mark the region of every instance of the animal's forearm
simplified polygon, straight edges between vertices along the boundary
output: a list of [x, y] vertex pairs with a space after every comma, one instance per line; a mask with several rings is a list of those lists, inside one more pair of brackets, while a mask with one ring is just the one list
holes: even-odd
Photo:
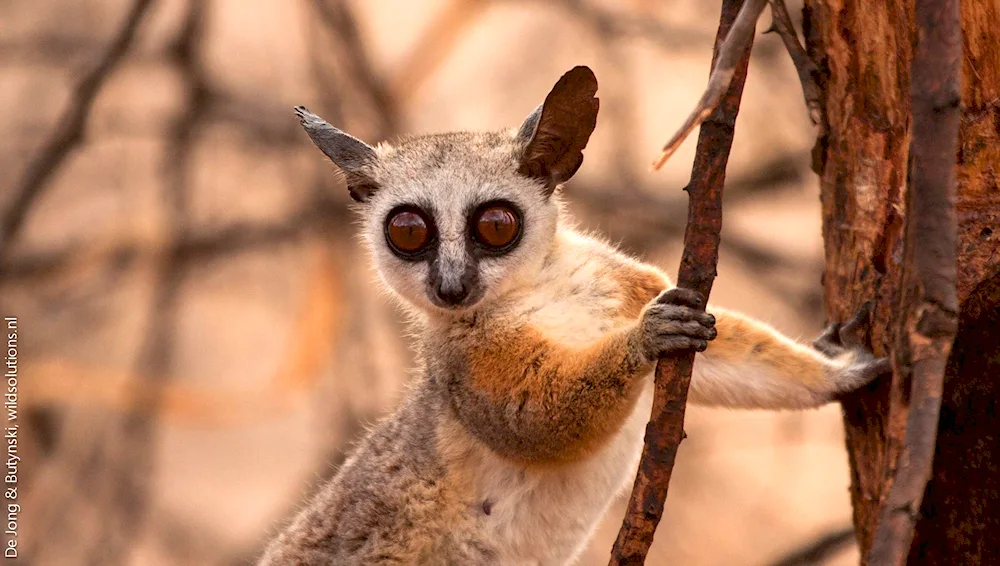
[[799, 344], [763, 323], [723, 309], [710, 307], [709, 311], [716, 317], [717, 338], [711, 342], [705, 352], [696, 357], [691, 386], [691, 401], [701, 404], [743, 408], [786, 409], [814, 407], [830, 401], [836, 393], [856, 388], [868, 379], [854, 369], [854, 354], [849, 353], [839, 358], [827, 358], [812, 348]]
[[536, 463], [568, 461], [600, 445], [607, 437], [617, 431], [630, 412], [641, 388], [638, 377], [646, 368], [637, 350], [637, 333], [634, 324], [611, 333], [586, 349], [560, 346], [529, 327], [510, 333], [501, 339], [479, 341], [468, 347], [462, 376], [457, 375], [448, 383], [453, 393], [453, 404], [459, 417], [473, 433], [496, 451], [511, 458]]

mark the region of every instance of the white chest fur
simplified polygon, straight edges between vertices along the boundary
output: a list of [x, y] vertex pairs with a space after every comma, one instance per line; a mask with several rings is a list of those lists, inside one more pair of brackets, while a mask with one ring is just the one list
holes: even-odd
[[552, 565], [572, 563], [583, 548], [610, 504], [632, 480], [641, 454], [643, 430], [648, 419], [652, 396], [652, 376], [646, 378], [647, 385], [634, 410], [620, 431], [599, 451], [587, 459], [571, 465], [548, 469], [527, 469], [496, 458], [481, 463], [475, 484], [484, 501], [489, 501], [490, 513], [482, 517], [483, 526], [490, 539], [499, 548], [498, 562], [504, 564], [525, 564]]

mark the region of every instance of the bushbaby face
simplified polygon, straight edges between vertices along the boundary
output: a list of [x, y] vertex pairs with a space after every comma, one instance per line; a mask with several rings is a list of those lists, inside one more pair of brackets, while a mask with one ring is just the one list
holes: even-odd
[[551, 196], [557, 186], [571, 177], [582, 163], [582, 152], [597, 121], [596, 79], [588, 68], [578, 66], [562, 77], [539, 108], [516, 130], [490, 133], [455, 133], [416, 137], [374, 148], [333, 127], [301, 106], [295, 109], [304, 127], [318, 147], [343, 170], [351, 195], [360, 205], [364, 221], [363, 235], [381, 277], [390, 289], [415, 306], [438, 313], [461, 313], [496, 298], [539, 268], [554, 239], [559, 207]]
[[517, 173], [519, 153], [523, 150], [514, 133], [489, 134], [444, 134], [411, 139], [394, 146], [381, 146], [375, 151], [378, 159], [370, 174], [380, 187], [361, 206], [365, 224], [364, 236], [381, 277], [390, 288], [412, 303], [423, 308], [459, 311], [478, 305], [483, 299], [497, 296], [527, 270], [531, 270], [546, 253], [556, 232], [557, 206], [538, 182]]

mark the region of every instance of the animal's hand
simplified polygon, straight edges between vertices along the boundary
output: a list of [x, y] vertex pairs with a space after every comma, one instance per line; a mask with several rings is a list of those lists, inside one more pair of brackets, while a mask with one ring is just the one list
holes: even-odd
[[708, 342], [716, 337], [715, 317], [700, 310], [704, 305], [704, 299], [698, 292], [688, 289], [674, 288], [663, 292], [647, 305], [642, 314], [639, 325], [640, 349], [645, 361], [652, 362], [662, 356], [681, 351], [689, 350], [704, 351], [707, 347]]
[[842, 392], [855, 389], [883, 375], [890, 374], [892, 370], [889, 358], [876, 358], [863, 343], [863, 329], [869, 322], [871, 303], [865, 303], [850, 321], [843, 323], [830, 324], [812, 345], [820, 352], [833, 359], [848, 359], [848, 364], [843, 370], [843, 381]]

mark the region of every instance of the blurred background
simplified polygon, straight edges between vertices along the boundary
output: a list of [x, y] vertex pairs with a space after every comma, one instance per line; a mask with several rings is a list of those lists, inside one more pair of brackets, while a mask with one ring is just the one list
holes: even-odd
[[[695, 103], [705, 85], [719, 10], [718, 0], [435, 0], [431, 1], [243, 0], [16, 0], [0, 4], [0, 315], [19, 317], [21, 397], [20, 559], [32, 564], [246, 565], [322, 480], [332, 475], [356, 437], [397, 402], [414, 364], [399, 315], [382, 294], [356, 240], [346, 190], [297, 124], [290, 108], [301, 103], [369, 143], [407, 133], [505, 128], [518, 125], [569, 67], [586, 63], [600, 78], [601, 115], [583, 167], [564, 194], [581, 226], [605, 233], [629, 251], [677, 273], [694, 137], [659, 174], [648, 173], [649, 163]], [[857, 564], [850, 528], [849, 479], [838, 407], [775, 414], [690, 408], [684, 442], [650, 564]], [[808, 167], [814, 134], [791, 63], [776, 35], [764, 35], [755, 45], [728, 175], [725, 232], [713, 302], [765, 319], [791, 335], [810, 340], [820, 329], [822, 248], [817, 180]], [[623, 512], [622, 502], [614, 507], [580, 563], [605, 564]]]

